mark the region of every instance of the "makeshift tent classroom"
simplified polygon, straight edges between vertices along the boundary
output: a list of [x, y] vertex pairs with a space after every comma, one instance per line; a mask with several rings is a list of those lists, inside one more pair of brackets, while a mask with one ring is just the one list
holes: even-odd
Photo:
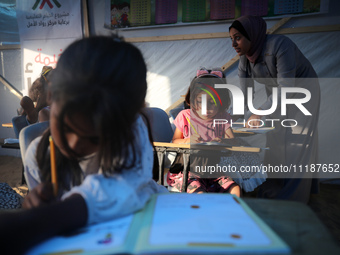
[[[146, 60], [148, 67], [148, 86], [147, 102], [149, 106], [158, 107], [166, 110], [176, 105], [176, 103], [186, 91], [191, 79], [194, 77], [196, 69], [202, 66], [209, 67], [222, 67], [236, 56], [227, 32], [232, 20], [196, 23], [179, 23], [172, 25], [123, 28], [112, 31], [104, 27], [106, 5], [107, 1], [103, 0], [82, 1], [83, 10], [87, 6], [89, 27], [85, 26], [89, 34], [110, 34], [115, 31], [140, 48]], [[294, 41], [305, 55], [311, 62], [320, 78], [321, 88], [321, 104], [319, 126], [319, 162], [326, 164], [339, 164], [338, 150], [338, 143], [340, 136], [338, 129], [340, 121], [337, 117], [337, 110], [340, 106], [340, 68], [340, 22], [340, 3], [335, 0], [329, 0], [328, 11], [324, 13], [300, 16], [287, 15], [291, 19], [283, 19], [285, 16], [266, 18], [267, 25], [269, 29], [283, 22], [282, 26], [277, 29], [276, 33], [285, 34]], [[19, 39], [14, 10], [15, 10], [15, 1], [5, 1], [8, 3], [0, 5], [1, 16], [0, 37], [2, 41], [0, 71], [3, 76], [19, 90], [23, 90], [21, 86], [20, 55]], [[2, 123], [10, 122], [19, 106], [19, 99], [1, 84], [0, 105], [0, 119]], [[227, 80], [230, 84], [238, 85], [237, 68], [237, 63], [226, 70]], [[0, 137], [14, 137], [11, 129], [0, 127]], [[264, 138], [254, 138], [253, 145], [260, 146], [265, 144]], [[18, 152], [0, 149], [0, 155], [7, 155], [14, 154], [19, 157]]]

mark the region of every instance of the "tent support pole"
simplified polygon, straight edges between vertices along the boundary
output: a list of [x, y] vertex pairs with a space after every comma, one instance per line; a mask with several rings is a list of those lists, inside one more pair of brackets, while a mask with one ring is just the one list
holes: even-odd
[[89, 20], [88, 16], [89, 18], [88, 11], [88, 1], [86, 0], [82, 0], [82, 4], [83, 18], [83, 32], [85, 37], [89, 37], [90, 36], [89, 27]]

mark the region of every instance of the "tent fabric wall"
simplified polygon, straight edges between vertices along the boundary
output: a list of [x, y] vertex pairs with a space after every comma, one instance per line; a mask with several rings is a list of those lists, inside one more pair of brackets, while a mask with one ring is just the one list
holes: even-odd
[[[194, 77], [196, 69], [202, 66], [209, 67], [221, 67], [237, 54], [231, 46], [230, 38], [218, 38], [216, 39], [182, 40], [155, 42], [141, 42], [133, 43], [142, 51], [148, 66], [148, 82], [149, 88], [147, 98], [149, 105], [159, 107], [165, 109], [175, 102], [179, 97], [185, 93], [189, 84], [191, 79]], [[207, 33], [227, 32], [232, 21], [212, 23], [204, 23], [193, 25], [189, 23], [180, 25], [138, 28], [131, 28], [114, 31], [104, 28], [105, 18], [105, 0], [93, 1], [95, 0], [89, 0], [90, 20], [90, 28], [91, 34], [106, 34], [117, 33], [128, 40], [142, 37]], [[324, 32], [320, 33], [288, 34], [287, 36], [293, 40], [312, 63], [317, 72], [320, 77], [340, 77], [340, 72], [336, 68], [336, 63], [339, 63], [339, 45], [335, 44], [340, 38], [338, 32]], [[340, 3], [334, 0], [330, 0], [329, 9], [329, 13], [324, 14], [301, 16], [294, 17], [282, 28], [328, 25], [339, 25], [340, 11]], [[232, 69], [227, 72], [228, 82], [237, 82], [236, 64]], [[281, 19], [280, 18], [266, 19], [268, 29]]]
[[[165, 109], [178, 99], [181, 95], [185, 94], [191, 80], [195, 75], [195, 70], [202, 66], [209, 68], [214, 67], [220, 67], [225, 64], [228, 60], [235, 56], [235, 52], [231, 45], [230, 39], [224, 38], [219, 39], [192, 40], [159, 42], [139, 43], [134, 43], [142, 52], [146, 60], [149, 74], [149, 89], [147, 97], [147, 101], [151, 106], [158, 107]], [[340, 44], [332, 44], [331, 48], [327, 42], [335, 42], [340, 40], [340, 32], [331, 32], [329, 33], [297, 34], [287, 36], [294, 41], [310, 61], [315, 69], [320, 78], [340, 77], [340, 71], [339, 67], [340, 61]], [[233, 84], [238, 84], [237, 71], [237, 64], [232, 69], [227, 71], [227, 82]]]
[[[228, 61], [228, 57], [236, 55], [233, 48], [232, 50], [230, 39], [219, 39], [195, 40], [161, 42], [139, 43], [134, 44], [142, 51], [148, 66], [148, 87], [147, 101], [150, 106], [166, 109], [182, 95], [185, 94], [192, 78], [194, 77], [196, 69], [202, 66], [209, 67], [220, 67]], [[340, 32], [333, 32], [329, 33], [321, 33], [286, 35], [293, 40], [312, 63], [320, 79], [321, 93], [321, 104], [319, 122], [319, 128], [320, 132], [319, 137], [320, 150], [319, 155], [320, 163], [340, 163], [338, 157], [339, 150], [337, 142], [335, 140], [339, 141], [340, 136], [337, 130], [340, 125], [340, 118], [336, 118], [336, 112], [340, 107], [340, 44], [336, 43], [332, 43], [331, 48], [328, 42], [337, 42], [340, 40]], [[237, 69], [237, 65], [234, 65], [227, 73], [227, 79], [228, 83], [238, 85]], [[258, 136], [257, 139], [251, 137], [248, 142], [264, 147], [265, 145], [265, 137]], [[264, 86], [258, 86], [257, 89], [262, 96], [254, 103], [256, 104], [264, 99]]]
[[[20, 40], [18, 30], [15, 13], [15, 1], [2, 1], [0, 4], [0, 45], [7, 45], [20, 44]], [[21, 73], [20, 69], [21, 63], [21, 53], [19, 49], [4, 50], [0, 49], [0, 74], [4, 77], [19, 90], [21, 90]], [[13, 116], [17, 115], [17, 109], [20, 101], [14, 94], [10, 93], [9, 89], [0, 83], [0, 123], [10, 123]], [[15, 137], [13, 129], [9, 128], [0, 127], [0, 138]], [[20, 151], [11, 149], [0, 149], [0, 155], [8, 155], [20, 157]]]
[[[181, 96], [185, 94], [189, 86], [190, 82], [195, 75], [198, 68], [202, 67], [211, 68], [216, 67], [220, 68], [226, 61], [226, 56], [233, 54], [234, 49], [225, 46], [229, 43], [227, 38], [223, 39], [192, 40], [178, 41], [139, 43], [134, 43], [142, 52], [146, 60], [148, 68], [148, 84], [149, 88], [146, 101], [152, 106], [166, 109]], [[165, 84], [156, 80], [159, 76], [167, 78]]]
[[[159, 107], [165, 110], [179, 99], [181, 95], [185, 94], [192, 78], [194, 77], [196, 69], [202, 66], [208, 67], [221, 67], [237, 54], [231, 46], [230, 38], [217, 38], [215, 39], [183, 40], [155, 42], [141, 42], [133, 43], [142, 51], [148, 67], [148, 91], [146, 100], [150, 106]], [[286, 35], [295, 42], [300, 49], [311, 62], [320, 78], [321, 88], [321, 103], [319, 123], [319, 163], [340, 163], [338, 157], [339, 151], [337, 143], [340, 139], [338, 129], [340, 122], [336, 112], [340, 107], [340, 43], [340, 31], [328, 32], [293, 34]], [[231, 22], [222, 23], [174, 26], [168, 26], [155, 28], [127, 29], [119, 30], [118, 34], [128, 39], [133, 38], [156, 36], [227, 32]], [[282, 28], [339, 25], [340, 15], [340, 2], [333, 0], [329, 0], [329, 13], [325, 14], [295, 17], [285, 24]], [[96, 1], [90, 0], [90, 28], [91, 34], [112, 34], [110, 30], [104, 28], [104, 15], [100, 15], [105, 8], [105, 0]], [[237, 64], [226, 72], [228, 83], [238, 85]], [[259, 146], [265, 146], [265, 136], [256, 136], [248, 139], [249, 143]], [[266, 19], [268, 29], [272, 27], [280, 18]], [[264, 86], [256, 86], [256, 93], [262, 94], [262, 98], [258, 98], [258, 102], [264, 99], [263, 92]]]
[[[231, 46], [230, 38], [216, 38], [214, 39], [183, 40], [156, 42], [141, 42], [133, 43], [143, 52], [148, 68], [148, 88], [147, 101], [149, 105], [166, 109], [179, 99], [181, 95], [185, 94], [191, 80], [194, 76], [196, 69], [202, 66], [208, 67], [221, 67], [236, 55]], [[340, 119], [335, 117], [340, 105], [340, 82], [334, 79], [340, 79], [340, 31], [329, 32], [294, 34], [286, 34], [292, 39], [311, 62], [319, 76], [322, 80], [321, 87], [321, 103], [319, 129], [320, 162], [328, 163], [339, 163], [337, 141], [340, 137], [338, 130]], [[119, 29], [118, 33], [128, 39], [131, 38], [162, 35], [191, 34], [226, 32], [231, 22], [230, 21], [205, 24], [156, 27], [152, 28]], [[329, 13], [309, 16], [293, 17], [284, 27], [297, 27], [339, 24], [340, 12], [340, 2], [335, 0], [330, 0]], [[104, 28], [105, 18], [105, 0], [88, 0], [90, 29], [90, 34], [103, 35], [110, 34], [114, 32]], [[20, 64], [20, 50], [1, 51], [5, 61], [1, 62], [0, 72], [3, 76], [3, 69], [6, 78], [20, 90], [21, 74], [16, 71]], [[2, 85], [0, 94], [1, 122], [10, 122], [19, 105], [19, 100]], [[226, 72], [228, 83], [238, 85], [237, 64]], [[13, 136], [10, 129], [1, 128], [1, 137], [9, 137]], [[280, 18], [266, 19], [268, 28], [272, 27]], [[252, 138], [255, 143], [263, 144], [265, 140]], [[9, 151], [0, 149], [0, 155], [4, 153], [8, 155]], [[255, 87], [261, 92], [262, 86]]]

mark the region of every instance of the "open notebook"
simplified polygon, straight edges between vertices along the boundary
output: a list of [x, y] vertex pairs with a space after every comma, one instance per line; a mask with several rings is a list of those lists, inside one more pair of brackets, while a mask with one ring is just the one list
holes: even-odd
[[172, 194], [162, 194], [154, 195], [144, 209], [132, 215], [80, 229], [68, 235], [55, 237], [42, 243], [30, 250], [27, 254], [81, 253], [88, 254], [116, 254], [120, 253], [137, 254], [216, 254], [255, 253], [261, 254], [270, 253], [287, 253], [291, 250], [241, 199], [229, 194], [200, 194], [174, 193]]

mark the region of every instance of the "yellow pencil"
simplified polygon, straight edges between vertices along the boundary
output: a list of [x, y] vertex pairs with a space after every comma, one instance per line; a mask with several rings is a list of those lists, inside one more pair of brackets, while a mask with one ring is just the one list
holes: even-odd
[[50, 147], [50, 154], [51, 172], [51, 183], [52, 181], [54, 195], [57, 196], [58, 192], [57, 174], [56, 164], [55, 153], [55, 148], [53, 140], [51, 136], [49, 137]]
[[186, 118], [188, 122], [195, 132], [197, 135], [198, 133], [194, 127], [191, 123], [188, 117], [186, 117]]

